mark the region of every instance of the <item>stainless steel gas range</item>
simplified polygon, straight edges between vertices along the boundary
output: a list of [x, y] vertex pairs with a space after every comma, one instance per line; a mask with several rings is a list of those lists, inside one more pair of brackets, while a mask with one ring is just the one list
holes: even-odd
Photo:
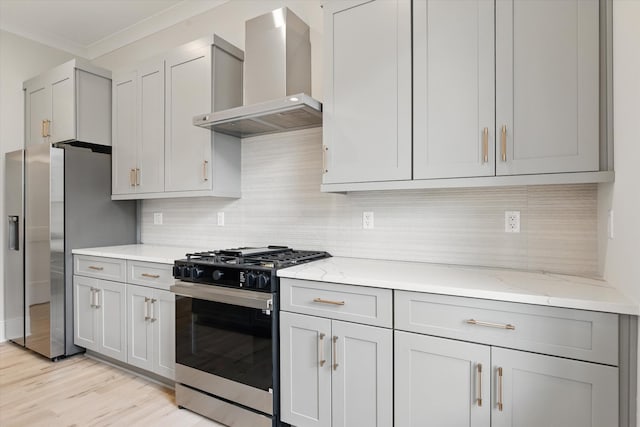
[[255, 427], [279, 426], [279, 314], [279, 281], [276, 273], [278, 269], [329, 257], [329, 253], [318, 251], [302, 251], [280, 246], [270, 246], [263, 248], [244, 248], [189, 254], [186, 259], [175, 261], [173, 271], [176, 282], [170, 289], [176, 294], [176, 404], [229, 426], [238, 427], [250, 426]]

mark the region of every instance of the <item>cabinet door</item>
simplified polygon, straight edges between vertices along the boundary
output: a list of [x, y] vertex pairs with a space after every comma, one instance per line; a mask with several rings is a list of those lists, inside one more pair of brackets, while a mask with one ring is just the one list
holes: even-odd
[[149, 371], [153, 370], [153, 327], [151, 323], [151, 303], [153, 290], [145, 287], [133, 285], [127, 285], [127, 363]]
[[325, 96], [323, 110], [323, 140], [326, 147], [324, 183], [338, 183], [401, 180], [411, 179], [411, 0], [384, 0], [360, 1], [334, 1], [325, 5]]
[[138, 185], [137, 192], [145, 193], [152, 192], [162, 192], [164, 188], [164, 142], [164, 86], [164, 61], [160, 60], [143, 64], [138, 69], [138, 90], [137, 95], [138, 103], [138, 121], [139, 129], [137, 150], [138, 168]]
[[331, 320], [317, 317], [281, 312], [280, 317], [281, 414], [282, 420], [298, 427], [330, 427], [332, 422], [331, 415], [331, 345], [330, 341], [331, 331]]
[[368, 426], [373, 427], [389, 427], [393, 425], [393, 356], [392, 331], [388, 329], [333, 320], [332, 325], [332, 358], [331, 362], [332, 376], [332, 427]]
[[413, 2], [413, 79], [414, 83], [413, 116], [414, 179], [485, 176], [494, 176], [494, 125], [495, 121], [494, 92], [494, 0], [419, 0]]
[[94, 291], [97, 287], [97, 280], [80, 276], [73, 276], [74, 296], [74, 344], [85, 348], [89, 350], [97, 350], [98, 346], [97, 311], [95, 307], [95, 298]]
[[166, 139], [165, 162], [165, 191], [207, 190], [212, 188], [211, 169], [211, 139], [213, 134], [210, 130], [193, 126], [193, 116], [212, 111], [212, 82], [211, 45], [178, 52], [167, 57], [165, 61], [166, 93], [165, 110], [165, 135]]
[[29, 80], [29, 84], [25, 85], [25, 142], [27, 146], [47, 142], [48, 138], [45, 136], [46, 132], [46, 126], [43, 122], [50, 119], [51, 115], [51, 87], [45, 83], [43, 78]]
[[50, 142], [53, 143], [72, 140], [76, 139], [76, 102], [75, 69], [72, 67], [58, 67], [46, 75], [50, 78], [51, 92], [51, 109]]
[[[593, 426], [601, 427], [618, 425], [618, 368], [585, 362], [493, 347], [492, 354], [494, 384], [493, 391], [495, 402], [492, 408], [492, 427], [528, 427], [551, 426], [576, 427]], [[498, 375], [501, 368], [502, 376]]]
[[404, 332], [395, 331], [395, 426], [418, 427], [429, 425], [441, 427], [481, 426], [486, 427], [490, 426], [490, 347], [476, 344]]
[[133, 173], [137, 166], [136, 152], [137, 148], [137, 124], [138, 118], [136, 109], [137, 77], [136, 72], [128, 72], [124, 73], [114, 73], [112, 81], [112, 115], [113, 119], [112, 128], [112, 194], [134, 194], [136, 190]]
[[126, 362], [127, 358], [126, 345], [126, 285], [121, 283], [98, 280], [99, 291], [97, 300], [99, 318], [98, 321], [98, 335], [100, 339], [97, 351], [105, 355], [120, 361]]
[[[584, 171], [597, 171], [599, 166], [599, 0], [570, 0], [558, 1], [536, 0], [497, 0], [496, 5], [496, 139], [498, 143], [496, 153], [496, 173], [500, 175]], [[505, 131], [503, 144], [503, 126]]]
[[171, 292], [159, 290], [155, 290], [152, 302], [152, 312], [151, 312], [153, 327], [153, 350], [154, 356], [153, 371], [158, 374], [173, 380], [175, 376], [175, 295]]

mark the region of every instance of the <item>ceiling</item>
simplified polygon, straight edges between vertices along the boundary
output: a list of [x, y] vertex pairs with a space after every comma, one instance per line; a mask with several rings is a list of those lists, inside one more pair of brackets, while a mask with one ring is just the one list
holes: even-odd
[[0, 29], [4, 30], [89, 59], [93, 59], [125, 45], [211, 9], [230, 0], [0, 0]]

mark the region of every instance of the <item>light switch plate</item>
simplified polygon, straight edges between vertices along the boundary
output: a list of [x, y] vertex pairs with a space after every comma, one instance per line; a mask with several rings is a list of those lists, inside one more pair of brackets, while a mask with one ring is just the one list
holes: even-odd
[[162, 225], [163, 223], [163, 214], [160, 212], [154, 212], [153, 217], [154, 225]]

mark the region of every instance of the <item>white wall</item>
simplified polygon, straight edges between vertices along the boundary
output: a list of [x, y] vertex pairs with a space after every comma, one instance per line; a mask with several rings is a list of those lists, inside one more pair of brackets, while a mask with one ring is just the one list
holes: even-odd
[[[24, 105], [22, 87], [24, 81], [52, 67], [60, 64], [72, 58], [70, 53], [51, 48], [4, 31], [0, 31], [0, 152], [2, 156], [0, 160], [0, 212], [2, 212], [2, 225], [0, 229], [0, 255], [4, 260], [4, 227], [5, 223], [4, 216], [4, 153], [22, 148], [24, 141]], [[0, 342], [4, 341], [4, 279], [0, 283]], [[4, 278], [4, 263], [0, 261], [0, 277]]]
[[[613, 64], [614, 152], [615, 184], [601, 184], [598, 193], [599, 229], [600, 241], [599, 255], [602, 271], [605, 279], [631, 297], [640, 302], [640, 0], [613, 0]], [[607, 214], [610, 208], [613, 212], [613, 239], [607, 239]], [[640, 411], [636, 423], [640, 426]], [[640, 370], [637, 382], [640, 384]]]

